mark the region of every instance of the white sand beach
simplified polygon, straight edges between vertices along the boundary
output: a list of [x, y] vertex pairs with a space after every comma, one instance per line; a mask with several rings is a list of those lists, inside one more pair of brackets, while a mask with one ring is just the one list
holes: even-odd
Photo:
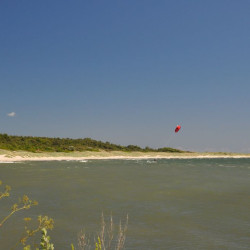
[[146, 152], [148, 153], [140, 152], [129, 152], [113, 151], [109, 152], [105, 151], [96, 152], [88, 151], [82, 152], [62, 153], [58, 152], [46, 153], [35, 153], [23, 151], [16, 151], [0, 150], [0, 162], [3, 163], [13, 162], [32, 161], [77, 161], [95, 159], [95, 160], [108, 159], [181, 159], [218, 158], [250, 158], [250, 154], [225, 153], [208, 153], [210, 152], [202, 153], [193, 152], [189, 153], [175, 153], [153, 152]]

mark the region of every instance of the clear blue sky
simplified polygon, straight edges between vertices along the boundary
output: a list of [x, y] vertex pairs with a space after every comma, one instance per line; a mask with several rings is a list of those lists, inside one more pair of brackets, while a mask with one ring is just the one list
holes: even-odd
[[[219, 151], [250, 152], [250, 0], [191, 1], [183, 0], [176, 1], [158, 0], [87, 1], [45, 0], [41, 1], [1, 0], [0, 6], [0, 132], [15, 135], [82, 138], [86, 137], [125, 145], [134, 144], [141, 146], [159, 147], [168, 146], [197, 151]], [[182, 124], [182, 129], [176, 136], [173, 131], [177, 124]]]

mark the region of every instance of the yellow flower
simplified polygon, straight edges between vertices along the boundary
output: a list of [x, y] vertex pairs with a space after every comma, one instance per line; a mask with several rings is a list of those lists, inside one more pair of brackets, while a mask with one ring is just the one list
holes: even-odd
[[24, 221], [29, 222], [27, 221], [31, 221], [31, 218], [30, 217], [26, 217], [25, 219], [24, 217]]

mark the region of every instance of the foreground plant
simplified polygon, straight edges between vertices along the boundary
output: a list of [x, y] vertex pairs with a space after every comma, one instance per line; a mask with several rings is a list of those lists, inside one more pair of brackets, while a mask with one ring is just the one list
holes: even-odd
[[[18, 242], [15, 247], [20, 243], [24, 245], [24, 250], [29, 250], [31, 249], [30, 245], [26, 245], [27, 240], [38, 232], [41, 231], [42, 233], [42, 237], [40, 243], [40, 249], [43, 250], [54, 250], [54, 246], [50, 242], [50, 238], [47, 234], [47, 229], [53, 229], [54, 223], [53, 219], [52, 219], [47, 216], [38, 216], [38, 226], [34, 229], [29, 229], [27, 225], [28, 222], [32, 220], [28, 217], [23, 219], [26, 223], [24, 236]], [[11, 208], [11, 210], [8, 215], [3, 218], [0, 222], [0, 227], [2, 227], [5, 222], [12, 216], [16, 213], [22, 210], [28, 209], [34, 206], [38, 205], [38, 202], [34, 200], [31, 200], [27, 195], [23, 195], [23, 197], [19, 198], [19, 202], [14, 204]], [[6, 185], [3, 192], [2, 190], [0, 193], [0, 199], [4, 198], [5, 197], [9, 197], [11, 188], [10, 186]], [[0, 181], [0, 186], [2, 185], [2, 181]]]
[[110, 249], [120, 250], [124, 248], [125, 241], [126, 237], [126, 233], [128, 226], [128, 214], [127, 216], [124, 225], [120, 222], [118, 228], [114, 225], [112, 216], [110, 216], [110, 219], [106, 224], [104, 216], [102, 213], [101, 220], [101, 228], [97, 235], [97, 240], [95, 240], [94, 245], [91, 246], [89, 237], [85, 234], [86, 233], [81, 232], [78, 238], [78, 245], [81, 250], [87, 250], [91, 249], [100, 250], [112, 250]]
[[32, 206], [34, 206], [38, 205], [38, 202], [34, 200], [31, 200], [27, 195], [23, 195], [23, 196], [20, 200], [19, 198], [19, 202], [14, 204], [11, 208], [11, 212], [0, 222], [0, 226], [2, 226], [12, 215], [21, 210], [28, 209]]
[[[54, 246], [51, 242], [50, 244], [50, 236], [47, 235], [47, 231], [46, 228], [43, 228], [41, 229], [42, 235], [40, 242], [40, 248], [36, 248], [36, 250], [54, 250]], [[31, 250], [31, 249], [30, 245], [26, 245], [28, 246], [24, 246], [23, 250]]]
[[[48, 229], [52, 230], [54, 226], [54, 222], [53, 219], [52, 219], [47, 216], [38, 216], [38, 224], [37, 228], [33, 229], [29, 229], [28, 226], [25, 226], [25, 235], [20, 239], [20, 243], [24, 245], [25, 246], [28, 239], [33, 236], [38, 232], [41, 231], [42, 233], [42, 237], [40, 243], [40, 245], [41, 249], [48, 250], [52, 250], [54, 249], [53, 244], [50, 243], [50, 238], [47, 234], [47, 229]], [[24, 220], [27, 222], [31, 220], [31, 218], [25, 218]], [[30, 247], [29, 245], [25, 247]]]
[[[78, 238], [78, 245], [80, 250], [87, 250], [91, 249], [100, 250], [110, 250], [112, 249], [119, 250], [123, 249], [125, 243], [127, 227], [128, 227], [128, 214], [124, 225], [120, 222], [118, 228], [114, 226], [113, 219], [111, 215], [109, 220], [106, 224], [104, 216], [102, 213], [101, 220], [101, 228], [97, 235], [97, 240], [95, 240], [91, 246], [90, 239], [85, 233], [81, 232]], [[54, 250], [54, 245], [50, 241], [50, 236], [48, 236], [47, 231], [48, 229], [52, 230], [54, 226], [54, 221], [47, 216], [43, 216], [39, 215], [38, 218], [38, 226], [34, 229], [30, 229], [27, 224], [32, 220], [30, 217], [24, 218], [25, 224], [25, 231], [23, 235], [19, 241], [16, 245], [15, 248], [21, 243], [23, 246], [23, 250], [32, 250], [31, 246], [27, 244], [28, 239], [34, 236], [36, 233], [41, 232], [42, 234], [40, 241], [39, 248], [37, 248], [38, 244], [34, 245], [34, 249], [39, 250]], [[13, 215], [21, 210], [28, 209], [34, 206], [38, 205], [38, 202], [30, 199], [27, 195], [23, 195], [23, 197], [19, 198], [19, 202], [15, 204], [11, 207], [11, 212], [0, 221], [0, 227]], [[6, 185], [3, 191], [0, 191], [0, 200], [5, 197], [9, 197], [11, 188], [10, 186]], [[75, 245], [71, 244], [71, 250], [75, 250], [74, 246]], [[0, 180], [0, 186], [3, 184]]]
[[[6, 184], [4, 191], [2, 192], [0, 192], [0, 199], [2, 199], [3, 197], [7, 197], [11, 194], [9, 192], [11, 189], [11, 187], [7, 185]], [[0, 187], [2, 185], [2, 181], [0, 181]]]

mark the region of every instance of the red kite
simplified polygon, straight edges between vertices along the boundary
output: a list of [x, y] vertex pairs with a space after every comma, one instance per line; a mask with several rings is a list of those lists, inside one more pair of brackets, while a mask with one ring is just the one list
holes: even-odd
[[175, 133], [177, 133], [181, 128], [180, 124], [179, 126], [178, 124], [175, 129]]

